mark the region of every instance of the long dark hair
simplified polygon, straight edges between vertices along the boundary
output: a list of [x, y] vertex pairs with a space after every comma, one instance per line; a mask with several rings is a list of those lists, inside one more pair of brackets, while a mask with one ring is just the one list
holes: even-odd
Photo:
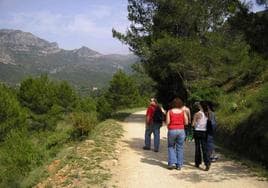
[[202, 108], [207, 118], [208, 116], [209, 118], [208, 104], [207, 105], [206, 101], [200, 101], [200, 105]]
[[211, 101], [206, 101], [208, 107], [213, 113], [215, 111], [214, 106], [215, 104]]

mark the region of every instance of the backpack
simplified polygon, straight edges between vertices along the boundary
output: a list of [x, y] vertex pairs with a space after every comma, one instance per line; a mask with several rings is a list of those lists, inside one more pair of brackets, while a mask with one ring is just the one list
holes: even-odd
[[164, 120], [164, 115], [160, 107], [156, 107], [156, 108], [153, 115], [153, 122], [156, 123], [161, 123], [161, 125]]

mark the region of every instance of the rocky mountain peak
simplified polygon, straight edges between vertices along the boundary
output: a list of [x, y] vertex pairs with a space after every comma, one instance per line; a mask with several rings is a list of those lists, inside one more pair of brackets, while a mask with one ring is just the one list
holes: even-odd
[[82, 46], [81, 48], [74, 50], [74, 54], [75, 53], [80, 57], [98, 57], [102, 55], [102, 54], [99, 53], [85, 46]]
[[0, 48], [5, 48], [12, 51], [21, 52], [27, 53], [28, 52], [36, 51], [38, 55], [55, 53], [59, 51], [61, 51], [60, 50], [57, 43], [53, 42], [51, 43], [45, 40], [39, 38], [28, 32], [24, 32], [19, 30], [4, 29], [0, 29]]

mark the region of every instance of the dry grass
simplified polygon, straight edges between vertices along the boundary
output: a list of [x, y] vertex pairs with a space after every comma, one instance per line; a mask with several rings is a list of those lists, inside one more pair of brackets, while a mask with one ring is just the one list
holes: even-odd
[[50, 176], [37, 185], [36, 185], [37, 188], [50, 187], [105, 187], [105, 182], [111, 178], [111, 174], [109, 168], [115, 164], [117, 159], [116, 144], [118, 140], [122, 135], [123, 131], [122, 127], [114, 120], [107, 120], [97, 125], [92, 132], [88, 139], [79, 143], [72, 147], [67, 148], [61, 152], [63, 152], [62, 158], [55, 159], [51, 164], [47, 166], [47, 171]]

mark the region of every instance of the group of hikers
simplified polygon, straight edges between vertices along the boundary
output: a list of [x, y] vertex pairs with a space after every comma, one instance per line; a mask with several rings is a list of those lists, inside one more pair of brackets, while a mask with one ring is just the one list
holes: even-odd
[[194, 137], [195, 147], [195, 165], [198, 169], [202, 161], [202, 157], [206, 167], [205, 170], [208, 171], [212, 162], [215, 161], [214, 151], [213, 134], [216, 127], [216, 120], [212, 104], [211, 102], [205, 101], [196, 102], [194, 105], [197, 109], [196, 114], [195, 112], [192, 119], [191, 117], [191, 113], [189, 108], [185, 106], [183, 102], [179, 97], [175, 97], [171, 102], [169, 110], [166, 112], [157, 102], [156, 98], [151, 98], [149, 108], [148, 106], [146, 114], [145, 143], [144, 150], [151, 150], [151, 135], [153, 132], [154, 138], [154, 151], [157, 152], [159, 151], [160, 138], [160, 129], [163, 123], [167, 124], [168, 132], [167, 138], [168, 142], [168, 169], [175, 169], [179, 170], [183, 167], [184, 153], [184, 144], [187, 139], [191, 141]]

